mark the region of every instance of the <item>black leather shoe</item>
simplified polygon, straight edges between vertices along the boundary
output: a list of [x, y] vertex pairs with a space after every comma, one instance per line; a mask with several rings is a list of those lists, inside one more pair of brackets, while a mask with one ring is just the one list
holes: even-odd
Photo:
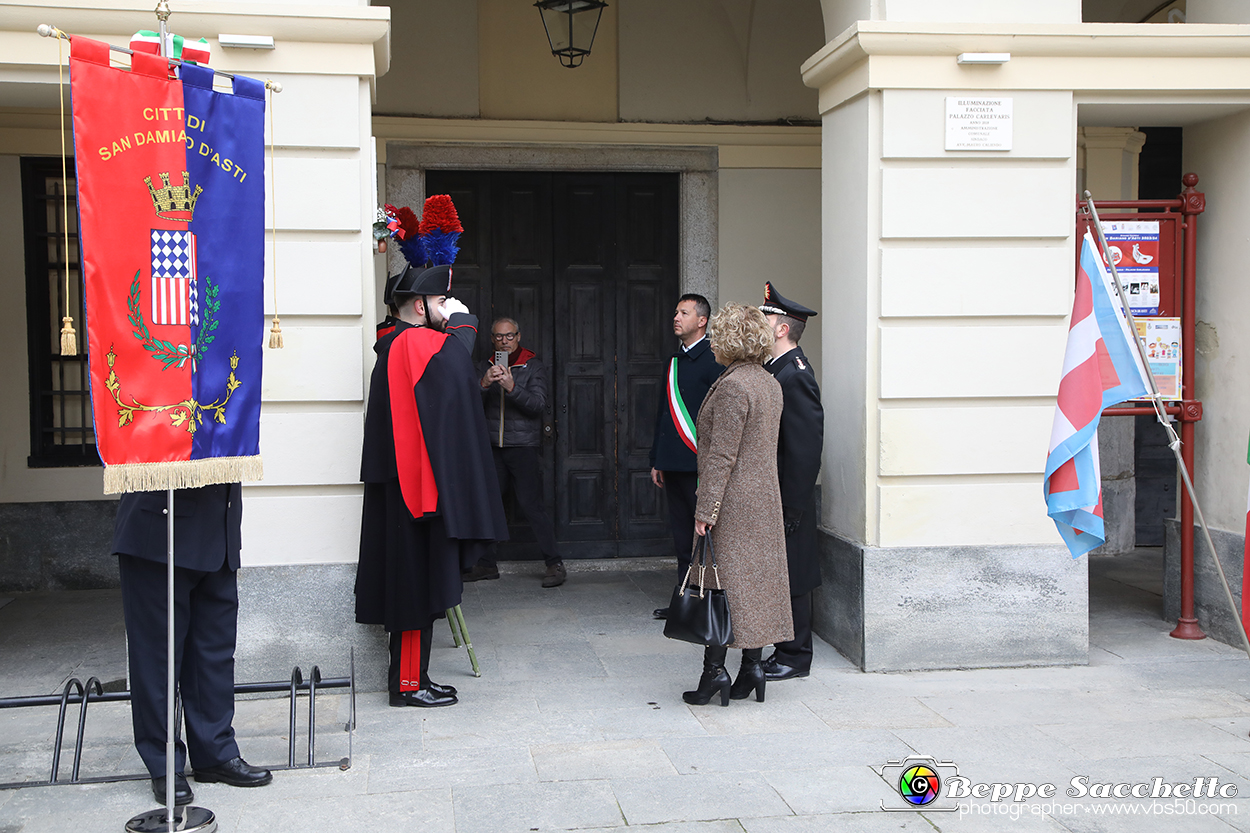
[[453, 694], [445, 694], [437, 692], [432, 688], [420, 689], [422, 690], [393, 693], [389, 695], [389, 705], [396, 707], [410, 706], [421, 707], [437, 707], [455, 705], [459, 699]]
[[762, 663], [765, 679], [769, 681], [777, 681], [810, 676], [810, 669], [803, 669], [782, 664], [774, 657], [770, 657]]
[[481, 580], [492, 580], [501, 578], [497, 565], [485, 565], [478, 563], [468, 570], [462, 572], [462, 580], [465, 582], [473, 582]]
[[653, 618], [659, 620], [666, 620], [668, 617], [669, 608], [666, 607], [662, 608], [658, 608], [653, 611]]
[[196, 769], [194, 776], [199, 783], [213, 783], [218, 782], [237, 787], [259, 787], [269, 784], [272, 780], [272, 773], [268, 770], [250, 765], [240, 757], [236, 757], [216, 766]]
[[426, 683], [425, 687], [437, 694], [448, 696], [454, 696], [458, 694], [457, 690], [454, 686], [438, 684], [431, 681]]
[[[190, 804], [194, 799], [194, 795], [185, 776], [177, 773], [175, 779], [174, 792], [175, 806], [184, 806]], [[166, 778], [163, 776], [152, 778], [152, 790], [157, 801], [164, 807], [166, 799]]]

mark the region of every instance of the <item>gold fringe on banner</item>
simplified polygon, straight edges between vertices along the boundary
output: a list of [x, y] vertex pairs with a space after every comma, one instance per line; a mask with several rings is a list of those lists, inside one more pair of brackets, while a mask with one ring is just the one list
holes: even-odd
[[102, 488], [105, 494], [145, 491], [196, 488], [208, 485], [261, 480], [263, 476], [262, 458], [258, 455], [243, 457], [223, 457], [184, 461], [118, 464], [105, 466]]

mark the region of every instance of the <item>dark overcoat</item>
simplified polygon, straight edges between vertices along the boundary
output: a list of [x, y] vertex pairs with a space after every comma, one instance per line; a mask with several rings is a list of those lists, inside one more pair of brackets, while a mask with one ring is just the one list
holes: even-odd
[[[469, 353], [476, 334], [476, 317], [464, 314], [452, 315], [446, 336], [399, 321], [394, 332], [378, 340], [374, 347], [378, 356], [372, 376], [366, 416], [361, 480], [365, 483], [360, 550], [356, 586], [356, 619], [363, 624], [381, 624], [390, 632], [424, 629], [461, 601], [462, 587], [461, 570], [475, 564], [490, 542], [507, 539], [507, 530], [492, 454], [489, 447], [478, 382]], [[415, 514], [401, 484], [395, 436], [417, 437], [426, 458], [416, 479], [436, 485], [436, 506]], [[403, 380], [389, 371], [394, 350], [407, 350], [416, 339], [424, 342], [418, 375]], [[399, 425], [394, 422], [392, 403], [402, 397], [417, 415], [415, 423]]]
[[[696, 519], [714, 525], [711, 534], [717, 557], [719, 577], [728, 597], [736, 648], [754, 648], [794, 639], [781, 502], [776, 463], [777, 438], [782, 409], [782, 393], [776, 381], [757, 363], [739, 362], [730, 365], [711, 387], [703, 403], [697, 423], [699, 443]], [[703, 581], [706, 586], [715, 586], [710, 576]]]
[[[174, 555], [175, 566], [206, 572], [219, 570], [225, 562], [231, 570], [238, 570], [240, 562], [242, 502], [240, 483], [233, 483], [175, 490]], [[164, 564], [167, 559], [167, 491], [148, 491], [123, 494], [119, 500], [111, 551]]]
[[791, 594], [798, 597], [821, 585], [815, 485], [820, 471], [823, 440], [824, 417], [819, 388], [812, 367], [798, 346], [765, 365], [781, 386], [784, 404], [781, 418], [777, 458], [782, 506], [787, 529], [786, 543]]

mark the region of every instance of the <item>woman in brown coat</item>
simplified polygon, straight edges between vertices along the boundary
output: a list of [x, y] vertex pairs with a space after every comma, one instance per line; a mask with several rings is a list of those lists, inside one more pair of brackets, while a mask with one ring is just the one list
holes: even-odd
[[685, 702], [703, 706], [719, 690], [722, 707], [731, 699], [745, 699], [754, 690], [758, 701], [764, 701], [765, 679], [760, 663], [763, 646], [794, 638], [776, 454], [783, 397], [777, 381], [763, 368], [774, 339], [765, 316], [755, 308], [729, 303], [713, 318], [708, 331], [712, 352], [726, 369], [709, 390], [697, 415], [698, 477], [695, 534], [712, 536], [721, 585], [726, 591], [734, 635], [733, 647], [743, 649], [741, 669], [732, 686], [725, 668], [726, 647], [706, 647], [703, 670], [697, 690], [683, 693]]

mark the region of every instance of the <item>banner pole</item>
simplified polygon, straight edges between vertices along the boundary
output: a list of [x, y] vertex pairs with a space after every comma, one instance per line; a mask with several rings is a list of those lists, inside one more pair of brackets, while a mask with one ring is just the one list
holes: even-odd
[[[175, 574], [174, 567], [174, 539], [175, 501], [174, 488], [167, 489], [167, 686], [166, 796], [167, 828], [170, 833], [175, 830], [175, 759], [176, 755], [175, 738], [175, 652], [174, 599]], [[170, 11], [167, 0], [158, 0], [155, 12], [159, 22], [160, 52], [161, 57], [168, 57], [168, 20]]]
[[[1204, 534], [1205, 540], [1223, 587], [1227, 601], [1248, 658], [1250, 658], [1250, 637], [1247, 633], [1216, 550], [1187, 469], [1181, 454], [1181, 441], [1167, 418], [1160, 393], [1141, 340], [1136, 331], [1135, 322], [1113, 260], [1110, 256], [1096, 208], [1091, 193], [1087, 189], [1084, 193], [1087, 212], [1091, 215], [1105, 262], [1109, 265], [1113, 282], [1127, 318], [1137, 352], [1151, 389], [1151, 401], [1158, 420], [1168, 436], [1168, 446], [1175, 458], [1185, 487]], [[1187, 530], [1180, 530], [1183, 536]]]

